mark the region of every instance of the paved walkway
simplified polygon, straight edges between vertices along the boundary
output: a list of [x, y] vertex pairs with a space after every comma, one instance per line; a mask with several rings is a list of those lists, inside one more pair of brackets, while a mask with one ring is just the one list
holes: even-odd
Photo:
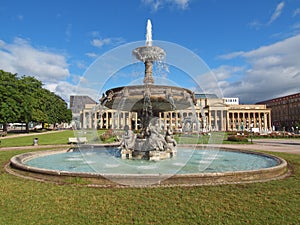
[[3, 139], [13, 138], [15, 137], [30, 136], [42, 135], [44, 134], [56, 132], [61, 132], [65, 130], [57, 130], [55, 131], [47, 131], [43, 132], [29, 133], [25, 133], [11, 134], [0, 138], [0, 140]]
[[234, 149], [251, 150], [258, 150], [274, 152], [282, 152], [294, 154], [300, 154], [300, 139], [254, 139], [252, 144], [227, 144], [221, 145], [221, 147]]
[[31, 149], [48, 149], [58, 147], [56, 148], [62, 149], [60, 148], [65, 148], [67, 149], [72, 147], [72, 145], [40, 145], [36, 146], [26, 146], [10, 147], [0, 147], [0, 151], [16, 150]]
[[[233, 149], [252, 150], [252, 151], [257, 150], [267, 151], [274, 152], [282, 152], [294, 154], [300, 154], [300, 139], [254, 139], [252, 144], [228, 144], [218, 145], [218, 147]], [[33, 146], [13, 147], [0, 147], [0, 151], [11, 150], [24, 149], [28, 149], [32, 148], [35, 149], [39, 148], [41, 149], [45, 148], [60, 147], [71, 147], [71, 145], [41, 145], [37, 146]], [[26, 134], [29, 135], [37, 135], [35, 134]], [[13, 136], [9, 136], [6, 138], [10, 138]], [[45, 133], [41, 133], [39, 134], [43, 134]]]

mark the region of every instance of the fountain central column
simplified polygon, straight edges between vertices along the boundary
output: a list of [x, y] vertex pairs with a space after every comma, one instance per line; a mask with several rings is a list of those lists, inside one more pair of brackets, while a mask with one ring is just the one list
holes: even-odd
[[153, 84], [154, 82], [154, 80], [152, 74], [152, 67], [153, 65], [151, 61], [145, 61], [145, 71], [144, 84]]

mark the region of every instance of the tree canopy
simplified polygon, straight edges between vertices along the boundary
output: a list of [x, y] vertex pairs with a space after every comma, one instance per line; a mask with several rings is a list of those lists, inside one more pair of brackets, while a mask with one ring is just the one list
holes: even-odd
[[31, 76], [26, 76], [18, 77], [17, 74], [14, 74], [0, 70], [0, 124], [4, 124], [4, 128], [6, 131], [6, 124], [9, 123], [19, 122], [26, 123], [27, 131], [29, 122], [34, 122], [54, 124], [65, 122], [69, 123], [73, 117], [70, 109], [68, 109], [67, 104], [61, 97], [52, 92], [44, 88], [42, 82]]

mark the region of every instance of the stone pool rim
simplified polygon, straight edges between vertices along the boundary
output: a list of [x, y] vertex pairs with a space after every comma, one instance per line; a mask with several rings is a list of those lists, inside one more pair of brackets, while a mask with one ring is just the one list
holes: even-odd
[[[285, 177], [288, 173], [288, 163], [282, 158], [266, 153], [249, 150], [234, 149], [223, 147], [218, 148], [207, 145], [196, 146], [195, 151], [204, 150], [203, 147], [206, 151], [213, 150], [218, 150], [244, 153], [249, 154], [253, 154], [271, 158], [277, 161], [278, 165], [266, 168], [257, 169], [257, 170], [236, 171], [222, 172], [202, 173], [176, 174], [171, 176], [168, 174], [164, 175], [154, 174], [107, 174], [84, 172], [74, 172], [39, 168], [26, 165], [24, 162], [38, 157], [53, 154], [65, 153], [71, 149], [35, 151], [19, 154], [12, 157], [9, 164], [11, 168], [36, 174], [65, 177], [95, 178], [102, 179], [109, 181], [113, 186], [134, 186], [134, 179], [145, 179], [145, 187], [150, 181], [150, 186], [157, 185], [157, 184], [152, 184], [151, 181], [160, 178], [167, 177], [158, 184], [160, 185], [190, 186], [201, 185], [209, 185], [222, 184], [239, 183], [260, 182], [278, 179]], [[111, 145], [100, 145], [103, 147], [114, 147]], [[129, 185], [120, 184], [125, 181], [129, 184]], [[180, 145], [180, 147], [189, 147], [186, 145]], [[209, 146], [211, 149], [205, 149]], [[133, 185], [131, 185], [131, 180]], [[31, 176], [27, 174], [27, 176]]]

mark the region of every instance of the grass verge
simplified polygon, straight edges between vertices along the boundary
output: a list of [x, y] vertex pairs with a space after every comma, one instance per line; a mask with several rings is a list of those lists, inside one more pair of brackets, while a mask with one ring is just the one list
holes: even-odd
[[[300, 210], [299, 202], [300, 194], [299, 188], [300, 178], [300, 156], [282, 153], [273, 154], [286, 159], [293, 166], [294, 172], [292, 176], [282, 180], [260, 183], [194, 187], [150, 188], [136, 188], [114, 189], [92, 188], [74, 185], [59, 185], [22, 179], [6, 173], [3, 168], [12, 156], [31, 150], [20, 150], [16, 151], [0, 151], [0, 158], [0, 206], [0, 224], [300, 224], [299, 216]], [[76, 179], [70, 180], [70, 184], [82, 183]]]
[[102, 134], [105, 130], [101, 130], [97, 131], [97, 134], [92, 130], [81, 133], [82, 131], [65, 130], [63, 131], [54, 131], [42, 133], [37, 133], [36, 135], [32, 134], [28, 135], [22, 135], [14, 137], [0, 139], [1, 143], [0, 147], [9, 147], [28, 146], [33, 145], [33, 140], [34, 138], [38, 138], [38, 144], [41, 145], [56, 145], [67, 144], [68, 142], [68, 138], [71, 137], [83, 136], [87, 137], [88, 142], [91, 143], [96, 139], [94, 138], [98, 138], [98, 135]]

